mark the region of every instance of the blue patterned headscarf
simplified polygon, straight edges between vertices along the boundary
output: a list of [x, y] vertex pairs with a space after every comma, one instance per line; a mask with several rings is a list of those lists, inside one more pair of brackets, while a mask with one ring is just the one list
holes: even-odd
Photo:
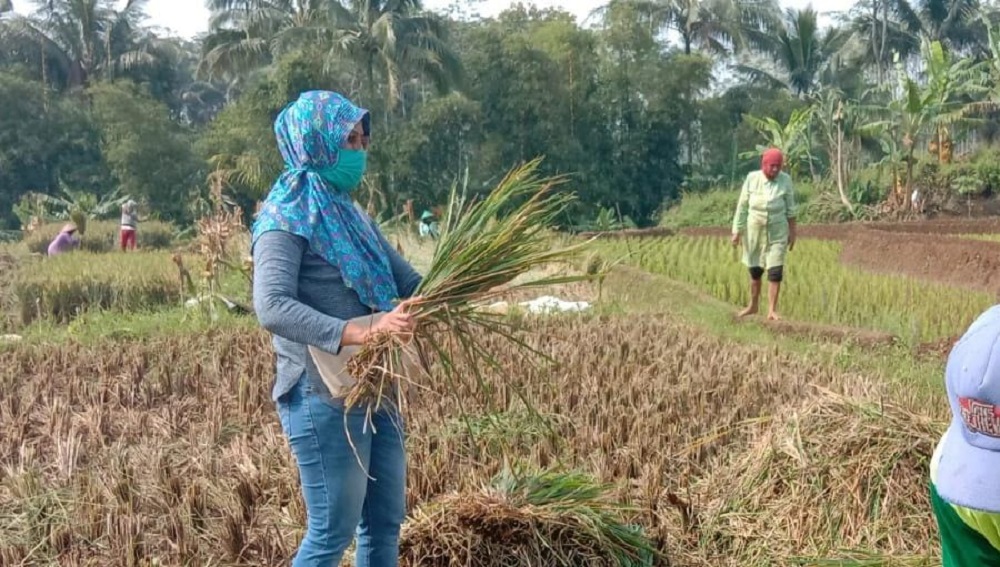
[[312, 91], [304, 93], [280, 113], [273, 126], [285, 167], [263, 204], [252, 230], [252, 245], [265, 232], [278, 230], [291, 233], [306, 239], [311, 250], [339, 269], [346, 285], [357, 293], [362, 303], [378, 311], [390, 311], [398, 294], [387, 251], [382, 244], [376, 225], [353, 201], [348, 192], [333, 187], [320, 173], [335, 167], [343, 144], [357, 122], [367, 117], [367, 111], [356, 106], [339, 94], [325, 91]]

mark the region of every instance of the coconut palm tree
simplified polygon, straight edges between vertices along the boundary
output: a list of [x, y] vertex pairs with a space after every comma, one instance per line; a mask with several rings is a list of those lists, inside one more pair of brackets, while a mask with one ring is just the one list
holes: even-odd
[[242, 76], [272, 63], [286, 53], [308, 45], [329, 41], [332, 36], [331, 11], [338, 0], [207, 0], [211, 12], [210, 33], [204, 42], [202, 59], [199, 69], [199, 76], [230, 81], [236, 76]]
[[986, 30], [979, 17], [986, 7], [978, 0], [922, 0], [913, 7], [920, 18], [922, 35], [931, 41], [941, 42], [944, 47], [956, 53], [962, 53], [983, 48], [986, 37]]
[[881, 84], [888, 71], [892, 69], [895, 53], [904, 59], [920, 56], [923, 40], [940, 42], [944, 47], [955, 53], [989, 55], [988, 36], [983, 16], [996, 13], [996, 8], [984, 4], [979, 0], [860, 0], [849, 13], [848, 25], [852, 31], [856, 62], [875, 69], [875, 80]]
[[389, 110], [395, 110], [401, 98], [403, 81], [413, 74], [430, 80], [443, 94], [458, 82], [461, 72], [460, 60], [447, 42], [447, 31], [444, 21], [435, 15], [424, 13], [420, 0], [351, 0], [347, 7], [335, 2], [333, 9], [335, 28], [333, 47], [329, 54], [331, 61], [347, 56], [359, 66], [364, 76], [365, 88], [369, 100], [375, 100], [376, 84], [384, 84], [384, 96]]
[[402, 85], [414, 75], [428, 78], [441, 90], [446, 90], [455, 84], [459, 75], [459, 59], [447, 44], [445, 23], [438, 17], [425, 13], [419, 0], [351, 0], [343, 3], [337, 0], [208, 0], [212, 12], [211, 33], [205, 42], [200, 77], [231, 78], [271, 64], [288, 52], [323, 45], [331, 46], [324, 55], [331, 69], [347, 59], [357, 65], [366, 100], [380, 98], [378, 84], [385, 84], [384, 95], [388, 108], [395, 109], [401, 97]]
[[892, 60], [894, 52], [908, 55], [918, 52], [920, 47], [920, 31], [923, 26], [919, 15], [907, 0], [861, 0], [853, 7], [844, 23], [850, 31], [854, 52], [851, 57], [854, 62], [862, 66], [874, 69], [876, 82], [880, 83], [884, 80], [886, 72], [892, 68]]
[[696, 49], [720, 55], [739, 51], [747, 47], [759, 47], [778, 22], [774, 16], [778, 11], [778, 3], [774, 0], [613, 0], [599, 10], [604, 12], [618, 5], [626, 4], [651, 18], [663, 30], [678, 33], [685, 54], [690, 54]]
[[141, 33], [147, 0], [128, 0], [121, 9], [115, 9], [113, 0], [35, 0], [38, 9], [32, 17], [15, 16], [0, 22], [0, 31], [6, 48], [15, 59], [41, 67], [44, 80], [72, 88], [84, 87], [94, 76], [112, 79], [115, 75], [140, 66], [153, 64], [157, 58], [151, 50], [152, 35]]
[[770, 61], [754, 64], [745, 64], [738, 66], [739, 70], [754, 79], [775, 86], [784, 86], [800, 97], [805, 97], [813, 93], [826, 81], [831, 82], [836, 79], [840, 62], [837, 55], [841, 51], [849, 37], [840, 28], [832, 27], [820, 32], [817, 12], [810, 7], [801, 10], [787, 9], [782, 27], [765, 44], [760, 54]]

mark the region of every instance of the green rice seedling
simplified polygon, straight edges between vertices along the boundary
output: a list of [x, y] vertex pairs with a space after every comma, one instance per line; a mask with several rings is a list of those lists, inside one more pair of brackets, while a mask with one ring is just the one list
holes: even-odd
[[[105, 253], [119, 250], [119, 224], [113, 221], [88, 221], [86, 231], [81, 237], [81, 250], [98, 253]], [[136, 235], [137, 239], [137, 248], [148, 250], [156, 250], [167, 249], [173, 245], [176, 228], [171, 224], [159, 221], [148, 221], [141, 224]], [[30, 253], [46, 254], [49, 244], [61, 230], [65, 223], [59, 222], [45, 225], [26, 235], [23, 241]]]
[[15, 281], [14, 288], [23, 324], [29, 324], [39, 318], [51, 318], [59, 322], [67, 322], [82, 312], [95, 309], [123, 311], [145, 311], [151, 308], [178, 302], [181, 296], [177, 272], [168, 252], [136, 253], [116, 255], [79, 252], [46, 258], [21, 267]]
[[[879, 330], [889, 332], [908, 342], [939, 339], [957, 334], [995, 300], [990, 294], [965, 290], [904, 276], [871, 273], [842, 264], [839, 259], [841, 243], [806, 239], [799, 241], [788, 255], [780, 306], [782, 313], [793, 319]], [[636, 243], [605, 241], [597, 245], [610, 258], [624, 258], [632, 265], [697, 286], [718, 299], [737, 305], [745, 305], [749, 300], [748, 277], [739, 254], [725, 238], [677, 236]]]

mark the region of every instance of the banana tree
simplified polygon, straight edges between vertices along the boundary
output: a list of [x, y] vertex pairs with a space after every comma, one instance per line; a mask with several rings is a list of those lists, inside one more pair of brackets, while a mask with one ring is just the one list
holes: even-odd
[[70, 219], [76, 224], [81, 235], [85, 234], [87, 220], [106, 218], [118, 212], [123, 204], [128, 200], [130, 196], [120, 196], [118, 188], [108, 195], [101, 197], [85, 191], [71, 189], [60, 181], [62, 196], [55, 196], [36, 193], [32, 195], [47, 212], [47, 216], [57, 219]]
[[792, 112], [787, 124], [783, 124], [772, 118], [768, 117], [763, 118], [750, 115], [744, 117], [760, 134], [766, 141], [766, 145], [757, 145], [754, 151], [740, 153], [740, 159], [752, 159], [769, 147], [774, 147], [782, 150], [788, 168], [793, 175], [799, 175], [803, 173], [803, 167], [808, 168], [811, 175], [815, 178], [814, 159], [812, 152], [812, 142], [810, 134], [810, 128], [815, 108], [810, 106], [798, 109]]
[[887, 106], [888, 119], [871, 123], [868, 127], [892, 138], [899, 144], [905, 167], [905, 194], [897, 185], [891, 195], [897, 205], [906, 205], [910, 201], [904, 197], [913, 191], [913, 171], [918, 143], [929, 136], [933, 138], [932, 150], [936, 145], [939, 160], [946, 161], [951, 158], [947, 149], [951, 143], [951, 127], [968, 123], [966, 97], [978, 95], [985, 91], [981, 64], [971, 59], [960, 58], [955, 62], [939, 41], [925, 42], [922, 51], [926, 77], [922, 82], [912, 77], [897, 54], [894, 59], [897, 78], [893, 95]]
[[854, 214], [854, 207], [847, 193], [848, 180], [846, 168], [847, 154], [850, 148], [851, 140], [854, 136], [858, 113], [856, 108], [840, 92], [831, 89], [824, 92], [813, 106], [815, 110], [813, 114], [819, 131], [825, 143], [830, 163], [834, 168], [834, 174], [841, 202]]
[[970, 104], [965, 107], [965, 113], [969, 116], [977, 115], [982, 116], [1000, 110], [1000, 28], [995, 27], [986, 14], [981, 14], [981, 22], [987, 31], [988, 57], [984, 60], [982, 70], [985, 84], [992, 85], [983, 99]]

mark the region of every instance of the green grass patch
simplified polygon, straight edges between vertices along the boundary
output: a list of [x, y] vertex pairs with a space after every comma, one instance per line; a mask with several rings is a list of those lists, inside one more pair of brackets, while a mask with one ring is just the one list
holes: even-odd
[[146, 310], [160, 306], [179, 303], [181, 296], [181, 289], [177, 270], [171, 259], [171, 254], [166, 252], [149, 252], [112, 255], [82, 252], [53, 256], [22, 265], [14, 285], [22, 323], [28, 324], [38, 319], [50, 318], [58, 322], [67, 322], [84, 312], [97, 309], [125, 312]]
[[990, 242], [1000, 242], [1000, 234], [963, 234], [958, 236], [959, 238], [975, 240]]
[[[705, 192], [684, 194], [680, 202], [666, 211], [663, 215], [660, 222], [661, 226], [673, 229], [679, 229], [691, 227], [709, 227], [730, 226], [740, 194], [740, 190], [718, 189]], [[797, 204], [802, 213], [800, 220], [808, 223], [807, 210], [815, 192], [812, 186], [808, 184], [795, 184]]]
[[[120, 249], [119, 223], [111, 221], [88, 221], [85, 233], [81, 238], [81, 250], [97, 253], [105, 253], [115, 251]], [[136, 236], [137, 248], [149, 250], [159, 250], [169, 248], [173, 245], [176, 229], [172, 224], [157, 221], [148, 221], [140, 224]], [[61, 222], [48, 224], [25, 236], [23, 242], [31, 253], [46, 254], [49, 244], [58, 235], [65, 223]]]
[[72, 341], [87, 345], [99, 344], [103, 341], [128, 339], [132, 340], [205, 333], [217, 327], [256, 329], [258, 325], [253, 315], [236, 315], [220, 309], [215, 320], [198, 307], [174, 306], [158, 310], [148, 309], [127, 312], [99, 311], [86, 312], [67, 324], [60, 324], [50, 319], [37, 321], [22, 331], [22, 344], [48, 344]]

